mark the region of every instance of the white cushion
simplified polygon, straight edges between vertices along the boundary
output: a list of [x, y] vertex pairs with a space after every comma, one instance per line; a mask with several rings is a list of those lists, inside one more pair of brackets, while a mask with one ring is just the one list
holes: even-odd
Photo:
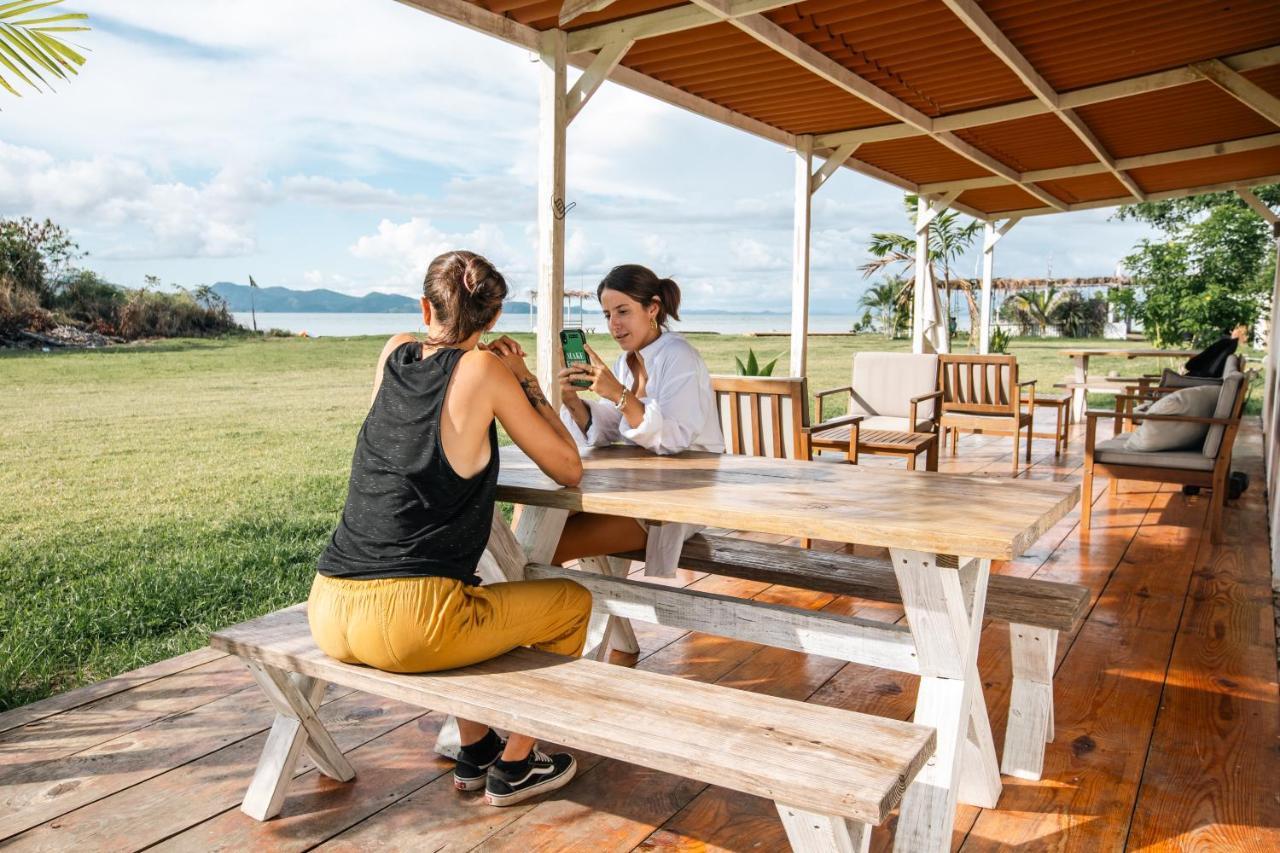
[[1175, 469], [1208, 471], [1213, 469], [1214, 461], [1205, 457], [1203, 453], [1192, 450], [1145, 452], [1131, 451], [1128, 446], [1129, 435], [1122, 435], [1095, 444], [1094, 458], [1098, 463], [1129, 465]]
[[[1207, 424], [1154, 420], [1142, 421], [1136, 430], [1127, 436], [1127, 446], [1130, 451], [1142, 453], [1189, 449], [1196, 446], [1202, 446], [1208, 429]], [[1211, 417], [1221, 389], [1216, 385], [1185, 388], [1167, 395], [1158, 400], [1147, 410], [1146, 414], [1157, 415], [1181, 415], [1195, 417]]]
[[[1219, 396], [1211, 416], [1215, 418], [1229, 418], [1241, 385], [1245, 380], [1244, 374], [1237, 371], [1226, 376], [1223, 380]], [[1225, 431], [1225, 427], [1221, 425], [1211, 425], [1208, 429], [1202, 451], [1204, 456], [1213, 459], [1217, 457]]]
[[[863, 419], [860, 424], [860, 429], [864, 431], [871, 430], [883, 430], [905, 432], [912, 431], [907, 417], [870, 416]], [[917, 431], [924, 432], [929, 432], [933, 421], [927, 419], [922, 419], [917, 422]]]
[[[878, 415], [905, 419], [909, 416], [911, 399], [935, 391], [937, 382], [937, 354], [864, 352], [855, 355], [853, 363], [850, 414]], [[934, 401], [929, 399], [917, 407], [917, 418], [927, 419], [933, 417]]]

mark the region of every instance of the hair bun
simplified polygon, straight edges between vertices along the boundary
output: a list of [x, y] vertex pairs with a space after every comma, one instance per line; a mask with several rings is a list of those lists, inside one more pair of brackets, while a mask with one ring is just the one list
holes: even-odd
[[469, 294], [474, 296], [479, 288], [490, 278], [494, 275], [495, 271], [491, 264], [484, 258], [478, 255], [474, 255], [466, 261], [462, 278], [464, 287]]

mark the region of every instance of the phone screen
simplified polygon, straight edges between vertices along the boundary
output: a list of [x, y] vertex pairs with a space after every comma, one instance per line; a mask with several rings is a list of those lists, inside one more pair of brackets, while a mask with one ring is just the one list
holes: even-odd
[[[585, 365], [589, 363], [589, 358], [585, 349], [586, 340], [583, 331], [576, 329], [567, 329], [560, 332], [563, 353], [565, 362], [567, 367], [572, 367], [580, 364]], [[575, 380], [570, 383], [576, 387], [587, 388], [591, 387], [591, 382], [587, 380]]]

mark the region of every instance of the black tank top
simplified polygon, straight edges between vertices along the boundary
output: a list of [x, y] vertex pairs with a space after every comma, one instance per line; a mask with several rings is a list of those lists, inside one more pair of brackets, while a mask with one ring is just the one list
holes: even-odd
[[490, 426], [491, 459], [485, 469], [471, 479], [459, 476], [447, 460], [440, 439], [441, 414], [449, 382], [464, 351], [442, 348], [424, 359], [421, 344], [412, 341], [397, 348], [386, 361], [381, 387], [358, 435], [353, 458], [347, 498], [340, 522], [318, 563], [318, 571], [325, 576], [360, 579], [441, 576], [479, 585], [476, 568], [488, 541], [495, 500], [499, 458], [496, 424]]

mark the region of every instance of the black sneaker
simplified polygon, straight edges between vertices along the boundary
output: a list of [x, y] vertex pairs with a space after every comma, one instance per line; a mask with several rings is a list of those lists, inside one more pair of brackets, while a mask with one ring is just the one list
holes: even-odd
[[544, 793], [564, 787], [574, 776], [576, 771], [576, 761], [573, 756], [567, 753], [546, 754], [534, 748], [527, 760], [519, 764], [515, 770], [506, 770], [496, 765], [488, 770], [485, 799], [488, 804], [494, 806], [510, 806]]
[[473, 749], [465, 747], [461, 750], [455, 767], [454, 778], [455, 788], [462, 791], [477, 791], [485, 786], [488, 770], [500, 757], [507, 741], [491, 731], [487, 738], [492, 737], [495, 742], [488, 755], [476, 755]]

